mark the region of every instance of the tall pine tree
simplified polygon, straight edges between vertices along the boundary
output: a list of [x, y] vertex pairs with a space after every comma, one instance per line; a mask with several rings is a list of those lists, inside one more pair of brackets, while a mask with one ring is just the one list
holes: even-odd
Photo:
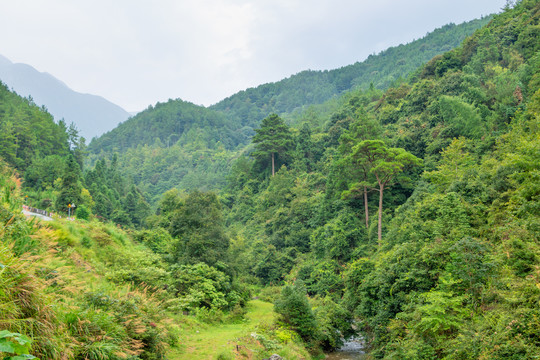
[[256, 150], [253, 154], [254, 157], [261, 159], [271, 157], [272, 175], [273, 177], [275, 173], [276, 154], [279, 157], [284, 158], [286, 153], [293, 147], [293, 139], [290, 129], [277, 114], [272, 114], [263, 120], [260, 128], [255, 130], [256, 133], [252, 140], [256, 145]]
[[74, 156], [70, 154], [67, 158], [66, 161], [64, 173], [62, 177], [62, 186], [58, 195], [55, 206], [58, 211], [68, 212], [68, 205], [77, 205], [81, 203], [81, 192], [82, 188], [81, 179], [81, 169]]

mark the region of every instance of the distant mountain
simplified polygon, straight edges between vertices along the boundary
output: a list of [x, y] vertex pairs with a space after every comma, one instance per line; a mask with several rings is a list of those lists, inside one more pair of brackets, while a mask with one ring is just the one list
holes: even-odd
[[371, 55], [364, 61], [332, 70], [317, 71], [307, 70], [277, 82], [265, 84], [239, 92], [225, 99], [210, 107], [211, 109], [221, 111], [240, 122], [243, 126], [257, 127], [260, 121], [271, 113], [282, 114], [300, 110], [309, 105], [321, 104], [335, 96], [356, 88], [366, 89], [372, 85], [379, 89], [385, 89], [400, 79], [406, 77], [435, 56], [446, 52], [456, 47], [476, 30], [487, 24], [493, 16], [489, 16], [463, 23], [458, 25], [448, 24], [429, 33], [423, 38], [385, 50], [376, 55]]
[[218, 141], [228, 149], [233, 149], [239, 145], [247, 143], [252, 135], [251, 130], [246, 132], [239, 128], [238, 123], [230, 120], [222, 113], [178, 99], [174, 100], [170, 99], [167, 103], [158, 103], [154, 106], [151, 106], [119, 125], [114, 129], [93, 140], [89, 145], [88, 150], [93, 153], [98, 154], [102, 151], [106, 153], [123, 152], [130, 148], [136, 148], [143, 145], [152, 145], [157, 141], [168, 147], [177, 142], [183, 145], [201, 140], [206, 146], [213, 147]]
[[67, 124], [74, 123], [80, 131], [80, 135], [89, 140], [114, 128], [120, 123], [129, 118], [130, 114], [120, 107], [99, 96], [79, 93], [69, 88], [66, 84], [47, 73], [40, 72], [31, 66], [19, 63], [14, 63], [0, 55], [0, 80], [20, 95], [25, 97], [30, 96], [37, 105], [46, 107], [49, 112], [58, 120], [63, 118]]
[[149, 107], [98, 138], [93, 139], [88, 147], [90, 165], [102, 157], [114, 159], [115, 166], [121, 174], [135, 183], [148, 197], [155, 204], [164, 192], [175, 187], [183, 189], [202, 189], [207, 190], [221, 188], [225, 185], [226, 177], [237, 149], [246, 146], [254, 132], [250, 127], [241, 127], [239, 123], [228, 118], [223, 113], [177, 99]]

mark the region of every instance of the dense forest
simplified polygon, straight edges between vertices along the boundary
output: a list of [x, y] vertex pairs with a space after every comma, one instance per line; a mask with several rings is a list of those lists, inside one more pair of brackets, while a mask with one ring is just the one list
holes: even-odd
[[[250, 93], [266, 105], [247, 110], [228, 99], [228, 109], [206, 109], [176, 99], [150, 108], [93, 142], [88, 149], [73, 127], [55, 123], [46, 111], [0, 87], [1, 158], [0, 175], [0, 352], [5, 358], [144, 359], [178, 358], [263, 359], [275, 353], [287, 359], [321, 359], [351, 336], [363, 337], [367, 359], [532, 359], [540, 357], [540, 4], [539, 0], [521, 0], [489, 19], [477, 20], [484, 25], [453, 48], [422, 61], [405, 54], [405, 45], [379, 54], [381, 67], [372, 79], [345, 75], [347, 85], [328, 96], [326, 103], [309, 107], [323, 98], [280, 108], [273, 94], [262, 96], [275, 83], [238, 94], [240, 104]], [[210, 354], [195, 345], [196, 334], [228, 326], [241, 328]], [[63, 217], [50, 222], [28, 221], [19, 212], [23, 202], [56, 212]], [[382, 68], [401, 60], [421, 62], [409, 73], [391, 74]], [[264, 301], [273, 303], [274, 318], [256, 323], [250, 313], [266, 319]], [[310, 83], [313, 74], [306, 72], [286, 80]], [[68, 204], [75, 204], [76, 221], [65, 220]], [[429, 35], [439, 37], [460, 27], [451, 25]], [[376, 56], [352, 67], [376, 66]], [[411, 48], [416, 55], [427, 36]], [[222, 341], [215, 331], [210, 342]]]
[[373, 55], [361, 63], [329, 71], [306, 71], [276, 83], [264, 85], [238, 93], [209, 108], [195, 105], [178, 99], [156, 104], [123, 123], [116, 128], [91, 142], [88, 147], [90, 155], [87, 162], [92, 167], [98, 159], [118, 157], [118, 169], [147, 194], [151, 203], [156, 204], [163, 193], [172, 188], [214, 190], [222, 189], [226, 184], [226, 177], [235, 159], [243, 153], [251, 151], [250, 140], [263, 118], [274, 112], [278, 113], [290, 123], [301, 124], [308, 115], [312, 126], [322, 126], [328, 117], [342, 105], [343, 99], [339, 95], [354, 88], [386, 88], [392, 83], [398, 82], [436, 55], [455, 47], [467, 36], [489, 21], [489, 17], [457, 25], [449, 24], [428, 34], [424, 38]]
[[272, 113], [284, 114], [300, 111], [309, 105], [320, 104], [347, 91], [355, 89], [368, 89], [371, 85], [378, 89], [385, 89], [393, 84], [402, 80], [419, 67], [432, 58], [456, 47], [468, 36], [488, 22], [491, 17], [485, 17], [457, 25], [449, 24], [437, 29], [420, 39], [388, 49], [377, 54], [370, 55], [366, 60], [337, 69], [321, 71], [307, 70], [275, 83], [266, 84], [237, 93], [213, 105], [211, 109], [222, 111], [230, 117], [239, 121], [246, 126], [256, 127], [262, 119]]

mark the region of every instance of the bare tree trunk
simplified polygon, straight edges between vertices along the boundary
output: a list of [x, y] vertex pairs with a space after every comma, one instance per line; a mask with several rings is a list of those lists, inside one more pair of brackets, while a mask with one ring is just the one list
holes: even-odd
[[383, 199], [383, 194], [384, 186], [382, 183], [380, 186], [379, 192], [380, 190], [379, 203], [378, 223], [378, 243], [379, 247], [381, 246], [382, 238], [382, 219]]
[[272, 151], [272, 176], [274, 176], [275, 172], [274, 158], [274, 154]]
[[364, 198], [365, 214], [366, 228], [369, 228], [369, 216], [368, 203], [367, 188], [368, 187], [364, 186]]

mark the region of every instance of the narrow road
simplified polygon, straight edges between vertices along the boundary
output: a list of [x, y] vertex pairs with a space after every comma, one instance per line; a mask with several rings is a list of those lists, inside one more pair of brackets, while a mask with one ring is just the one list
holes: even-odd
[[44, 215], [31, 212], [27, 210], [23, 209], [22, 211], [25, 216], [30, 217], [36, 217], [42, 220], [46, 221], [50, 221], [54, 220], [50, 217]]

